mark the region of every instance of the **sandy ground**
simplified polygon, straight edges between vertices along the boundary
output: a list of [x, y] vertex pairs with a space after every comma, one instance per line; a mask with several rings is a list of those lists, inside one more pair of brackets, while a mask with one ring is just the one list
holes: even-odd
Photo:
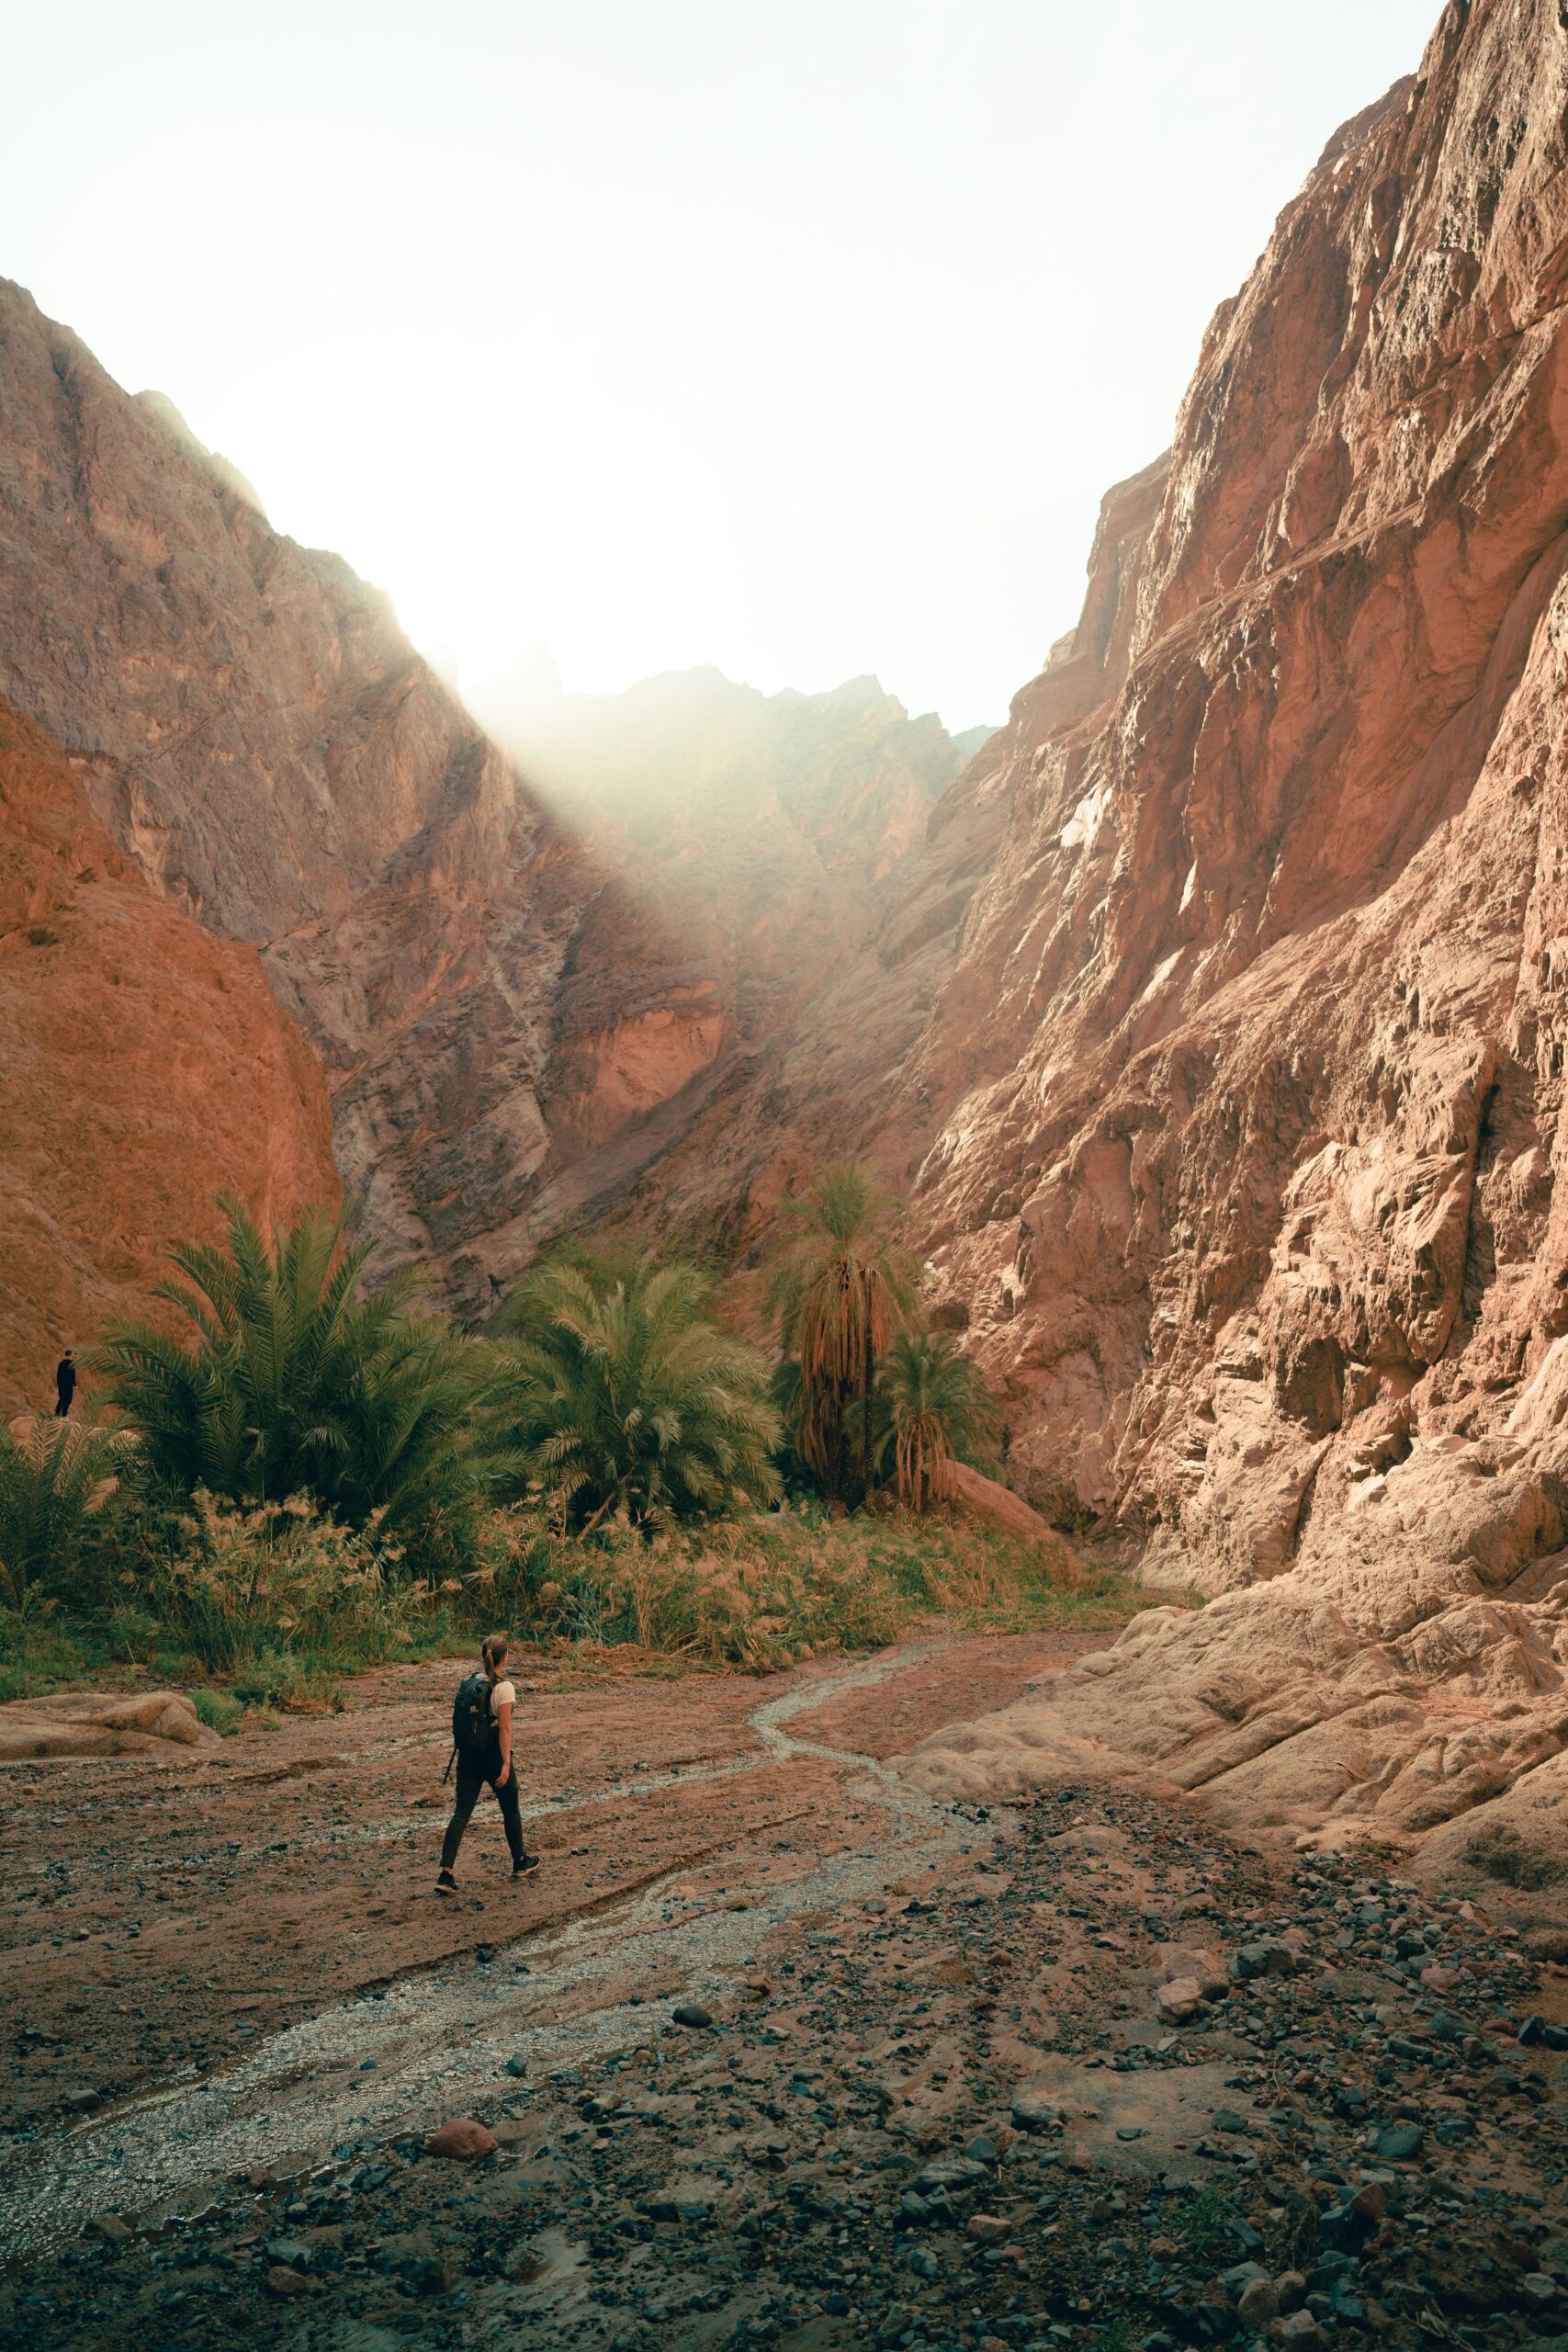
[[[12, 1768], [0, 1776], [0, 2027], [10, 2048], [0, 2086], [0, 2133], [26, 2129], [89, 2092], [107, 2103], [185, 2069], [216, 2066], [285, 2025], [366, 1987], [594, 1910], [682, 1869], [723, 1881], [725, 1856], [765, 1846], [775, 1871], [858, 1835], [868, 1807], [842, 1805], [843, 1768], [808, 1758], [771, 1766], [747, 1723], [760, 1704], [832, 1676], [826, 1662], [777, 1677], [611, 1680], [581, 1690], [524, 1692], [513, 1734], [530, 1844], [543, 1856], [538, 1877], [514, 1888], [495, 1805], [482, 1798], [460, 1858], [461, 1900], [437, 1903], [432, 1892], [451, 1786], [445, 1787], [451, 1692], [467, 1662], [442, 1662], [365, 1677], [346, 1687], [344, 1713], [245, 1728], [207, 1761], [85, 1760]], [[836, 1702], [813, 1734], [874, 1754], [899, 1753], [931, 1730], [1007, 1702], [1032, 1675], [1104, 1645], [1104, 1634], [935, 1640], [928, 1664]], [[715, 1765], [750, 1755], [762, 1770], [709, 1781]]]
[[[11, 2046], [0, 2157], [0, 2346], [82, 2352], [120, 2334], [158, 2352], [237, 2342], [290, 2352], [1177, 2352], [1208, 2345], [1532, 2352], [1568, 2342], [1568, 1971], [1460, 1898], [1400, 1883], [1389, 1857], [1265, 1850], [1152, 1793], [1062, 1785], [995, 1807], [933, 1804], [887, 1764], [936, 1727], [1006, 1702], [1030, 1676], [1104, 1639], [932, 1634], [871, 1660], [822, 1662], [769, 1680], [627, 1681], [526, 1697], [516, 1745], [542, 1874], [513, 1890], [493, 1808], [477, 1818], [455, 1905], [433, 1896], [450, 1666], [391, 1673], [357, 1686], [343, 1715], [251, 1732], [204, 1760], [30, 1766], [6, 1774], [4, 2003]], [[456, 2118], [483, 2125], [457, 2162], [429, 2137]], [[1190, 1978], [1174, 2016], [1159, 1987]]]

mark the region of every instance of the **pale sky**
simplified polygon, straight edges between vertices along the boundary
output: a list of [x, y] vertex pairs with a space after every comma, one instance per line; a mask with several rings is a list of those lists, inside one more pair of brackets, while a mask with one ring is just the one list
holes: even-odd
[[274, 0], [263, 9], [175, 0], [80, 0], [10, 12], [0, 262], [132, 390], [153, 385], [254, 481], [277, 527], [342, 554], [392, 595], [409, 633], [473, 683], [543, 639], [571, 690], [617, 691], [646, 673], [709, 662], [764, 690], [820, 690], [862, 673], [955, 729], [995, 720], [1076, 614], [1099, 496], [1164, 447], [1210, 311], [1238, 284], [1333, 129], [1416, 63], [1438, 0]]

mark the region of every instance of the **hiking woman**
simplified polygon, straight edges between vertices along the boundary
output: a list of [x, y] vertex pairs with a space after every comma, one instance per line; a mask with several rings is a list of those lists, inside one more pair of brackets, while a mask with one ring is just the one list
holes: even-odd
[[510, 1643], [504, 1633], [489, 1634], [481, 1645], [481, 1672], [467, 1677], [457, 1690], [453, 1712], [454, 1749], [457, 1765], [456, 1803], [444, 1839], [436, 1894], [454, 1896], [457, 1888], [452, 1867], [481, 1788], [489, 1784], [496, 1794], [512, 1858], [513, 1882], [530, 1876], [538, 1867], [538, 1857], [527, 1853], [524, 1845], [516, 1781], [512, 1762], [512, 1722], [516, 1695], [514, 1685], [504, 1674]]

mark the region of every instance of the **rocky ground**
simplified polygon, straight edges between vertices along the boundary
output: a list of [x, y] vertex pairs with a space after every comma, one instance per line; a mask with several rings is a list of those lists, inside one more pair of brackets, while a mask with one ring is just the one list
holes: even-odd
[[[894, 1654], [859, 1685], [817, 1669], [768, 1685], [642, 1685], [541, 1701], [533, 1736], [615, 1789], [617, 1736], [658, 1760], [707, 1754], [683, 1835], [706, 1849], [683, 1861], [669, 1789], [647, 1798], [646, 1834], [670, 1864], [642, 1896], [560, 1917], [630, 1875], [621, 1795], [599, 1808], [592, 1871], [562, 1833], [517, 1918], [485, 1844], [472, 1858], [477, 1908], [449, 1917], [421, 1892], [406, 1973], [376, 1975], [377, 1936], [358, 1879], [330, 1883], [369, 1804], [310, 1815], [307, 1869], [343, 1927], [278, 1968], [321, 2012], [247, 2063], [169, 2069], [162, 2106], [125, 2101], [61, 2132], [61, 2098], [99, 2097], [122, 2040], [90, 1997], [66, 2044], [18, 2052], [14, 2151], [0, 2193], [34, 2235], [0, 2282], [0, 2339], [42, 2347], [96, 2341], [118, 2326], [152, 2347], [240, 2341], [371, 2352], [408, 2338], [451, 2346], [889, 2347], [1537, 2345], [1568, 2338], [1568, 1938], [1512, 1930], [1476, 1907], [1394, 1883], [1375, 1852], [1296, 1855], [1238, 1844], [1185, 1803], [1105, 1786], [1052, 1786], [1006, 1807], [908, 1810], [876, 1760], [1039, 1662], [1041, 1642], [948, 1644]], [[118, 2201], [140, 2145], [161, 2130], [185, 2186], [148, 2207]], [[190, 2033], [222, 2047], [191, 1984]], [[39, 2182], [59, 2226], [38, 2222]]]

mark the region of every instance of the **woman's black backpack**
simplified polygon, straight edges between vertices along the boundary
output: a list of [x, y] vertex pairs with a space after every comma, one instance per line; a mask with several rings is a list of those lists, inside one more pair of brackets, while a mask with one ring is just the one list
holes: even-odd
[[491, 1709], [491, 1685], [486, 1673], [477, 1672], [468, 1675], [459, 1685], [454, 1698], [452, 1722], [454, 1753], [468, 1765], [484, 1770], [500, 1768], [500, 1732]]

